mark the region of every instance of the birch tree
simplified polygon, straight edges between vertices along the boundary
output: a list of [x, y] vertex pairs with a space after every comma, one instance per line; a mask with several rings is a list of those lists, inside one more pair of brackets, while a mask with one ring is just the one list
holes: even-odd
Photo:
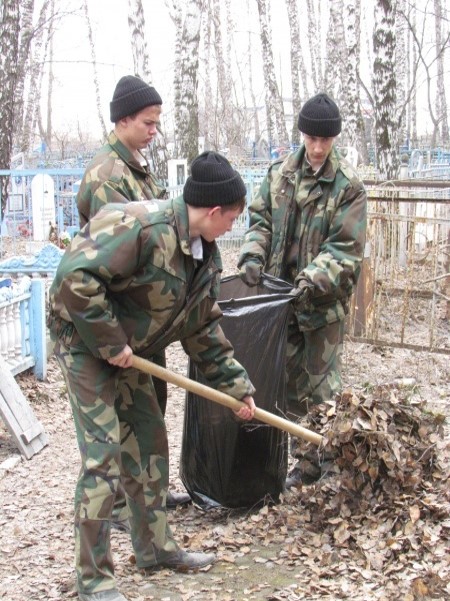
[[346, 135], [350, 145], [356, 148], [360, 156], [363, 163], [368, 163], [368, 158], [365, 129], [361, 106], [360, 87], [359, 81], [360, 61], [360, 28], [361, 6], [358, 0], [347, 0], [345, 8], [345, 20], [347, 24], [346, 36], [348, 55], [347, 85], [346, 100], [348, 108], [346, 123]]
[[388, 180], [397, 178], [399, 164], [398, 149], [398, 128], [396, 86], [395, 61], [395, 22], [396, 0], [375, 0], [373, 43], [374, 53], [373, 76], [373, 88], [375, 127], [375, 141], [378, 171], [381, 177]]
[[[217, 99], [213, 93], [211, 77], [205, 76], [203, 81], [204, 99], [204, 104], [200, 112], [201, 124], [199, 124], [204, 136], [205, 148], [218, 148], [219, 140], [219, 123], [217, 107]], [[209, 0], [205, 6], [206, 17], [203, 21], [202, 26], [203, 30], [204, 50], [200, 64], [203, 72], [209, 74], [213, 67], [213, 26], [215, 18], [214, 13], [215, 8]]]
[[[179, 49], [180, 54], [176, 66], [176, 78], [179, 83], [179, 95], [175, 106], [176, 126], [178, 131], [180, 152], [182, 157], [186, 157], [189, 163], [198, 155], [199, 122], [198, 79], [200, 34], [203, 0], [192, 0], [186, 7], [181, 33]], [[181, 6], [174, 3], [180, 11]]]
[[300, 71], [304, 72], [304, 67], [299, 24], [298, 17], [298, 10], [296, 0], [286, 0], [290, 32], [290, 49], [292, 101], [293, 122], [291, 138], [292, 144], [300, 144], [300, 133], [298, 129], [298, 122], [297, 117], [301, 108], [300, 85]]
[[441, 50], [443, 46], [442, 26], [443, 20], [443, 12], [441, 0], [434, 0], [434, 16], [436, 48], [437, 76], [436, 114], [439, 125], [441, 142], [445, 147], [449, 142], [449, 127], [447, 113], [447, 105], [444, 78], [444, 54]]
[[403, 16], [405, 12], [406, 0], [397, 0], [397, 5], [396, 10], [398, 17], [396, 20], [396, 35], [395, 58], [396, 80], [396, 90], [397, 114], [399, 118], [398, 127], [398, 137], [399, 143], [404, 143], [407, 137], [406, 132], [405, 114], [406, 110], [407, 94], [406, 84], [407, 80], [407, 64], [406, 47], [407, 35], [406, 22]]
[[321, 64], [321, 48], [320, 35], [317, 29], [316, 17], [316, 13], [314, 4], [314, 0], [307, 0], [306, 5], [307, 9], [308, 27], [308, 38], [311, 58], [310, 65], [313, 83], [313, 92], [314, 94], [323, 89], [323, 82]]
[[48, 37], [47, 33], [49, 20], [48, 15], [50, 0], [46, 0], [42, 5], [39, 14], [28, 59], [29, 64], [28, 71], [28, 91], [23, 107], [23, 117], [20, 121], [22, 124], [22, 130], [18, 133], [20, 150], [26, 154], [29, 152], [37, 126], [41, 96], [42, 83], [44, 71], [43, 67], [45, 63], [45, 59], [48, 47]]
[[[222, 1], [216, 0], [212, 0], [212, 6], [211, 15], [213, 19], [214, 29], [214, 49], [216, 60], [215, 59], [217, 74], [218, 101], [215, 109], [219, 111], [218, 115], [217, 123], [221, 125], [220, 129], [223, 135], [223, 141], [226, 146], [229, 146], [228, 136], [227, 134], [231, 127], [232, 117], [232, 105], [230, 96], [231, 84], [231, 79], [224, 55], [224, 45], [222, 37], [221, 16], [221, 11]], [[221, 143], [219, 134], [216, 138], [215, 144], [219, 147]], [[205, 79], [209, 79], [207, 75]]]
[[405, 14], [410, 34], [413, 40], [413, 57], [417, 52], [417, 62], [413, 67], [413, 80], [410, 91], [412, 97], [416, 86], [415, 82], [419, 65], [421, 65], [425, 74], [428, 114], [433, 126], [433, 132], [429, 143], [433, 148], [437, 143], [439, 135], [440, 120], [437, 112], [435, 92], [436, 86], [435, 82], [436, 78], [436, 74], [434, 68], [438, 59], [441, 57], [445, 58], [445, 54], [448, 50], [450, 42], [450, 32], [447, 31], [445, 35], [440, 41], [439, 45], [435, 42], [435, 53], [431, 61], [428, 56], [424, 42], [428, 35], [426, 16], [428, 11], [425, 12], [425, 16], [420, 26], [415, 20], [416, 15], [415, 11], [411, 11], [411, 14]]
[[[129, 0], [129, 7], [128, 22], [131, 39], [131, 43], [134, 71], [135, 75], [140, 76], [147, 83], [151, 84], [152, 80], [148, 50], [145, 35], [145, 18], [142, 0]], [[165, 182], [167, 182], [168, 174], [168, 159], [169, 157], [165, 137], [161, 127], [158, 125], [158, 135], [153, 142], [152, 146], [148, 149], [149, 157], [156, 175]], [[162, 94], [161, 93], [164, 101], [164, 94]]]
[[21, 13], [20, 18], [20, 35], [18, 61], [17, 67], [18, 71], [15, 93], [15, 115], [14, 120], [15, 124], [22, 124], [24, 110], [25, 82], [26, 74], [32, 39], [34, 34], [33, 25], [34, 0], [22, 0], [20, 9]]
[[174, 112], [173, 129], [174, 133], [173, 137], [174, 147], [174, 156], [177, 158], [181, 156], [180, 139], [180, 134], [178, 130], [178, 116], [175, 108], [181, 105], [181, 80], [180, 75], [181, 51], [183, 24], [183, 16], [182, 11], [178, 5], [176, 0], [165, 0], [165, 3], [169, 11], [170, 16], [174, 24], [175, 28], [174, 69]]
[[38, 123], [42, 138], [45, 139], [47, 147], [51, 149], [52, 147], [52, 134], [53, 130], [52, 121], [52, 99], [54, 79], [53, 66], [54, 46], [53, 39], [54, 41], [55, 13], [55, 0], [50, 0], [50, 17], [48, 31], [49, 48], [48, 59], [49, 68], [48, 73], [47, 106], [46, 117], [46, 124], [45, 129], [41, 119], [40, 118]]
[[[330, 28], [327, 38], [329, 43], [327, 55], [327, 66], [325, 70], [325, 90], [329, 91], [331, 95], [341, 99], [347, 99], [348, 59], [348, 54], [345, 37], [344, 18], [344, 5], [343, 0], [331, 0], [329, 4], [330, 10], [330, 16], [329, 20]], [[347, 108], [348, 104], [345, 102], [340, 102], [343, 120], [347, 120]]]
[[[11, 159], [13, 138], [14, 122], [15, 93], [17, 84], [20, 22], [19, 0], [3, 0], [0, 10], [0, 169], [9, 169]], [[7, 201], [7, 193], [8, 183], [7, 178], [1, 178], [1, 209], [3, 214]]]
[[103, 139], [106, 140], [108, 134], [102, 112], [101, 107], [100, 91], [97, 67], [96, 55], [91, 23], [89, 16], [87, 0], [84, 0], [83, 5], [84, 14], [87, 28], [93, 69], [93, 76], [95, 91], [97, 113], [102, 133]]
[[275, 76], [272, 46], [272, 39], [270, 23], [268, 17], [266, 0], [257, 0], [260, 26], [260, 34], [262, 50], [266, 108], [267, 128], [269, 145], [273, 145], [276, 142], [282, 145], [287, 145], [289, 141], [286, 125], [283, 103]]
[[[261, 141], [261, 132], [256, 98], [254, 90], [253, 79], [253, 66], [252, 62], [253, 55], [252, 32], [248, 30], [248, 42], [247, 46], [248, 64], [248, 77], [249, 91], [251, 100], [253, 119], [253, 123], [255, 150]], [[247, 16], [250, 22], [250, 7], [247, 1]]]

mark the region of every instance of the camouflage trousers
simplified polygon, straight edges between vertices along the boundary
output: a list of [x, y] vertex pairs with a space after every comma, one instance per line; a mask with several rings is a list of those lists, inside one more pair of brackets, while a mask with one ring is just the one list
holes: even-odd
[[115, 587], [113, 560], [110, 547], [111, 516], [120, 480], [125, 490], [130, 514], [131, 538], [138, 567], [151, 567], [178, 550], [167, 522], [166, 499], [168, 484], [168, 442], [164, 419], [157, 401], [151, 377], [134, 369], [120, 369], [92, 356], [75, 333], [69, 341], [55, 340], [55, 353], [64, 376], [71, 405], [81, 459], [81, 467], [75, 491], [75, 548], [78, 591], [86, 594], [107, 590]]
[[[130, 518], [130, 512], [127, 504], [125, 491], [121, 481], [119, 484], [113, 509], [112, 516], [113, 521], [119, 523], [123, 523]], [[163, 417], [165, 416], [167, 401], [167, 382], [154, 377], [152, 379], [159, 407], [160, 407]], [[166, 368], [166, 359], [165, 352], [163, 351], [157, 355], [154, 355], [151, 360], [162, 367]]]
[[[331, 399], [342, 390], [341, 367], [341, 358], [345, 326], [345, 322], [340, 320], [318, 329], [309, 331], [300, 330], [294, 314], [288, 325], [286, 360], [287, 382], [287, 414], [289, 418], [294, 419], [306, 415], [310, 404], [318, 404]], [[291, 440], [291, 451], [294, 456], [298, 456], [296, 439]]]

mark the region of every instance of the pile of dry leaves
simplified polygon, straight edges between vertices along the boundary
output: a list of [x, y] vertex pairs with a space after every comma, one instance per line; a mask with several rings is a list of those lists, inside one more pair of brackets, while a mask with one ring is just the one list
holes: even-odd
[[444, 437], [445, 416], [427, 411], [423, 402], [411, 399], [411, 390], [393, 385], [375, 386], [360, 396], [349, 390], [337, 401], [313, 407], [302, 424], [324, 435], [323, 445], [315, 451], [310, 443], [303, 443], [305, 462], [319, 460], [326, 475], [305, 495], [305, 489], [298, 492], [299, 511], [308, 515], [307, 531], [317, 537], [325, 558], [352, 556], [369, 575], [373, 569], [390, 578], [390, 582], [411, 581], [410, 596], [399, 595], [386, 598], [406, 599], [446, 598], [449, 593], [450, 498], [448, 460], [448, 443]]

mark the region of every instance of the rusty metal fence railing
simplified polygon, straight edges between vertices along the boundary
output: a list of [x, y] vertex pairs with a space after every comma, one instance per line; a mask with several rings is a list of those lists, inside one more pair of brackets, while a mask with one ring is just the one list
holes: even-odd
[[372, 343], [441, 352], [450, 354], [450, 268], [450, 182], [449, 187], [436, 189], [408, 186], [368, 187], [368, 223], [366, 256], [354, 303], [351, 321], [350, 333], [353, 338]]

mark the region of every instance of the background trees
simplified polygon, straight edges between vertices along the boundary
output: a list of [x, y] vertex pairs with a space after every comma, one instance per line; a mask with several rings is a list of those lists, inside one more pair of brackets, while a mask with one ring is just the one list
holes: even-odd
[[[192, 158], [205, 146], [238, 156], [268, 159], [270, 150], [298, 143], [297, 116], [302, 102], [317, 91], [326, 91], [338, 101], [346, 120], [339, 144], [357, 147], [360, 163], [373, 162], [382, 178], [396, 178], [401, 148], [427, 144], [434, 146], [449, 144], [447, 96], [450, 0], [291, 0], [153, 0], [151, 4], [136, 0], [114, 3], [102, 0], [91, 3], [68, 0], [4, 0], [0, 9], [0, 167], [8, 168], [12, 154], [22, 151], [29, 157], [45, 144], [47, 153], [58, 148], [64, 138], [66, 151], [82, 131], [93, 131], [93, 146], [98, 146], [108, 130], [109, 102], [115, 83], [122, 74], [137, 73], [155, 85], [163, 98], [163, 132], [152, 156], [156, 169], [164, 179], [168, 155]], [[75, 111], [66, 111], [73, 98], [79, 99]], [[67, 88], [66, 98], [56, 101]]]

